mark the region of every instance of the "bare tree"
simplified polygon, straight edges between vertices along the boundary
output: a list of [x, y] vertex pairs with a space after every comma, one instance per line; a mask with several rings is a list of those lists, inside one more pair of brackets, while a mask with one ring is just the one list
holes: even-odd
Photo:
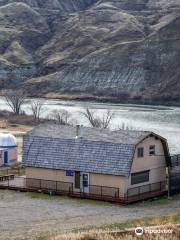
[[31, 110], [33, 114], [34, 118], [34, 120], [38, 122], [40, 121], [40, 117], [42, 110], [44, 104], [43, 101], [39, 100], [33, 100], [31, 103]]
[[101, 122], [102, 128], [104, 128], [105, 129], [109, 127], [113, 118], [114, 118], [115, 114], [109, 110], [107, 110], [105, 114], [103, 114]]
[[18, 90], [16, 91], [6, 91], [5, 94], [5, 98], [8, 105], [12, 110], [15, 114], [19, 115], [21, 112], [21, 108], [25, 101], [25, 96], [26, 98], [25, 92], [22, 90]]
[[101, 116], [102, 117], [98, 116], [97, 117], [97, 112], [89, 109], [90, 108], [85, 108], [87, 109], [83, 112], [81, 112], [84, 117], [88, 120], [92, 127], [101, 128], [107, 129], [109, 127], [114, 116], [114, 113], [108, 110], [106, 110], [108, 111]]
[[52, 112], [52, 116], [53, 120], [55, 120], [58, 124], [63, 125], [70, 125], [71, 123], [71, 113], [70, 113], [66, 110], [55, 110]]
[[137, 128], [136, 128], [132, 125], [128, 123], [124, 122], [122, 122], [122, 124], [117, 126], [116, 129], [117, 130], [137, 130]]

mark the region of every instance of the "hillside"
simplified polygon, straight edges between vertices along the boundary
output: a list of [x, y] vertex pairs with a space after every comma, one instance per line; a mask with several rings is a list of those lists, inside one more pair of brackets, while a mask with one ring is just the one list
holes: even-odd
[[150, 103], [173, 104], [180, 105], [180, 60], [179, 56], [180, 50], [180, 0], [174, 0], [101, 0], [25, 0], [21, 1], [5, 0], [0, 0], [0, 86], [1, 90], [8, 88], [25, 88], [30, 96], [60, 96], [61, 94], [81, 96], [90, 96], [108, 98], [123, 102], [127, 101], [132, 102]]

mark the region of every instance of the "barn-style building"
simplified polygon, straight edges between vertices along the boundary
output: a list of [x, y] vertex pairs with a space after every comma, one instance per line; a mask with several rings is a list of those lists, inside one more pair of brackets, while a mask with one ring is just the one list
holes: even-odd
[[159, 195], [166, 191], [166, 169], [169, 159], [169, 153], [167, 141], [162, 137], [152, 132], [138, 131], [130, 131], [124, 130], [112, 131], [104, 129], [98, 129], [76, 126], [78, 127], [67, 126], [63, 126], [55, 124], [43, 124], [35, 128], [24, 137], [23, 150], [23, 161], [26, 166], [26, 183], [28, 188], [37, 188], [53, 190], [56, 192], [66, 191], [81, 197], [89, 197], [94, 198], [124, 200], [130, 199], [132, 200], [141, 195], [146, 198]]

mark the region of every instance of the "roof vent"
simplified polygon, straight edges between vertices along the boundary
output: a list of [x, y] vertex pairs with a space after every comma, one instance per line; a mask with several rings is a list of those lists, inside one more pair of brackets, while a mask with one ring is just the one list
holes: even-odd
[[80, 125], [76, 125], [76, 138], [77, 140], [80, 136]]

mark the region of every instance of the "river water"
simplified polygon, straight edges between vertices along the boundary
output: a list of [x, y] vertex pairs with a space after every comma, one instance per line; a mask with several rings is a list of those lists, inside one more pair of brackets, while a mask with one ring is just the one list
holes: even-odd
[[[88, 123], [81, 113], [84, 109], [88, 107], [93, 110], [99, 115], [103, 115], [108, 109], [114, 113], [114, 117], [111, 124], [111, 128], [115, 129], [118, 128], [126, 128], [134, 130], [145, 130], [152, 131], [156, 133], [161, 135], [168, 140], [168, 142], [171, 154], [180, 154], [180, 108], [176, 107], [153, 106], [133, 105], [128, 105], [104, 103], [87, 102], [77, 101], [48, 100], [39, 99], [43, 102], [42, 117], [50, 117], [54, 109], [55, 110], [64, 109], [70, 112], [72, 115], [73, 122], [76, 124], [80, 124], [88, 126]], [[31, 100], [27, 100], [23, 107], [23, 111], [29, 114], [31, 113], [30, 106]], [[1, 96], [0, 101], [0, 110], [10, 110], [5, 101]]]

